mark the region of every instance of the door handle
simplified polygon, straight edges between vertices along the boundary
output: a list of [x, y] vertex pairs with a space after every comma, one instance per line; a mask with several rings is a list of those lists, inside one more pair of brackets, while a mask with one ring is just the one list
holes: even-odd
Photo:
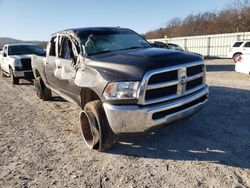
[[61, 66], [57, 66], [58, 69], [61, 69], [63, 67]]

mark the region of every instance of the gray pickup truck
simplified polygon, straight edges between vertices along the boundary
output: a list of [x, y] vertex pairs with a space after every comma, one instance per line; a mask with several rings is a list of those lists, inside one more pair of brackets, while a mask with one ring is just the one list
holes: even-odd
[[145, 40], [139, 35], [133, 31], [125, 28], [100, 27], [98, 28], [88, 28], [72, 29], [59, 32], [52, 35], [48, 43], [46, 58], [33, 55], [32, 67], [35, 78], [34, 84], [37, 90], [37, 96], [44, 100], [50, 100], [53, 91], [61, 96], [65, 99], [78, 105], [83, 109], [80, 113], [80, 123], [83, 137], [87, 146], [93, 149], [101, 151], [107, 149], [116, 142], [119, 134], [124, 133], [133, 133], [142, 132], [189, 116], [202, 109], [208, 99], [209, 89], [205, 82], [206, 70], [202, 56], [186, 52], [154, 48]]

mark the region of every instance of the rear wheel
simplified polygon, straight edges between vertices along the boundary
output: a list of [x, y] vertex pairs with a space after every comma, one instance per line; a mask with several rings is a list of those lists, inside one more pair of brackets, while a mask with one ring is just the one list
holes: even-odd
[[242, 53], [236, 53], [235, 55], [234, 53], [233, 60], [235, 63], [236, 63], [240, 55], [242, 55]]
[[14, 69], [10, 68], [10, 74], [11, 80], [13, 85], [18, 85], [19, 83], [19, 78], [15, 77], [14, 72], [13, 74], [13, 70]]
[[108, 149], [116, 142], [118, 137], [113, 132], [110, 127], [103, 108], [101, 101], [97, 100], [96, 101], [92, 101], [86, 104], [83, 111], [80, 114], [80, 123], [83, 136], [85, 142], [88, 147], [92, 149], [100, 151], [104, 151]]
[[52, 96], [52, 93], [50, 89], [46, 87], [46, 86], [42, 80], [41, 77], [37, 77], [34, 81], [34, 85], [36, 89], [36, 93], [39, 99], [42, 99], [44, 101], [50, 100]]

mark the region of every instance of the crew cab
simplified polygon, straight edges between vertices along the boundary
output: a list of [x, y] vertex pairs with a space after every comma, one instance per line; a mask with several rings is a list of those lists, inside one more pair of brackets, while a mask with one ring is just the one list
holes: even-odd
[[205, 80], [206, 75], [205, 71], [206, 69], [202, 57], [193, 53], [154, 48], [145, 40], [135, 32], [129, 29], [112, 27], [99, 27], [95, 28], [90, 28], [70, 29], [53, 34], [50, 38], [48, 44], [46, 57], [42, 58], [34, 55], [31, 63], [35, 78], [34, 84], [36, 88], [38, 97], [44, 100], [51, 100], [52, 90], [67, 100], [72, 102], [80, 106], [82, 110], [80, 113], [80, 125], [85, 143], [90, 148], [101, 151], [109, 148], [112, 144], [116, 142], [119, 134], [124, 133], [139, 133], [189, 116], [202, 109], [207, 101], [209, 90]]
[[45, 55], [45, 51], [39, 46], [34, 44], [8, 44], [3, 47], [3, 49], [2, 54], [0, 58], [0, 63], [1, 73], [2, 77], [7, 76], [11, 77], [12, 83], [15, 84], [19, 84], [19, 79], [31, 79], [33, 78], [33, 74], [31, 66], [31, 55], [34, 54], [38, 55], [43, 56]]

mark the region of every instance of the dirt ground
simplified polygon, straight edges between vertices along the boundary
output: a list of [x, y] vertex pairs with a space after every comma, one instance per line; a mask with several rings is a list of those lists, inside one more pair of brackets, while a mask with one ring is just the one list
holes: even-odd
[[116, 187], [202, 187], [250, 187], [250, 76], [234, 72], [234, 64], [229, 60], [207, 60], [207, 81], [210, 86], [210, 99], [205, 109], [197, 114], [187, 119], [180, 121], [169, 126], [165, 126], [152, 132], [140, 135], [123, 136], [113, 148], [105, 153], [96, 152], [88, 149], [83, 142], [78, 122], [79, 108], [63, 100], [59, 97], [54, 97], [52, 101], [44, 102], [37, 98], [32, 84], [26, 81], [22, 82], [20, 86], [12, 86], [7, 78], [0, 78], [0, 187]]

